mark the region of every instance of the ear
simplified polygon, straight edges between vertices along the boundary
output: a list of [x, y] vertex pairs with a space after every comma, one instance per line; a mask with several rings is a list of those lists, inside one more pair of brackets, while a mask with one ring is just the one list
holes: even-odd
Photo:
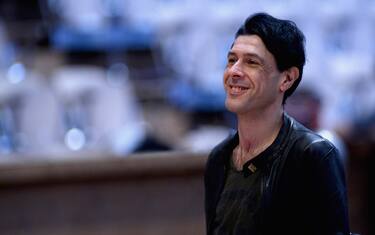
[[289, 89], [298, 78], [299, 76], [299, 69], [296, 67], [292, 67], [282, 73], [284, 73], [284, 75], [281, 80], [280, 89], [281, 92], [284, 92]]

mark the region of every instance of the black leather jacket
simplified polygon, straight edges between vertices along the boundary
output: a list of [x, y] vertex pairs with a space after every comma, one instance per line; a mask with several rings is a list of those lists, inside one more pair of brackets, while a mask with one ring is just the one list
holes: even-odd
[[[262, 176], [262, 197], [261, 212], [257, 221], [262, 234], [272, 234], [329, 235], [350, 234], [349, 229], [346, 187], [344, 170], [339, 158], [337, 149], [328, 141], [303, 126], [288, 115], [284, 113], [284, 124], [286, 128], [286, 133], [275, 153], [275, 160], [268, 164]], [[225, 140], [213, 149], [207, 161], [205, 176], [205, 206], [207, 233], [209, 235], [213, 233], [216, 207], [225, 183], [226, 163], [233, 150], [238, 144], [238, 134], [236, 133]]]

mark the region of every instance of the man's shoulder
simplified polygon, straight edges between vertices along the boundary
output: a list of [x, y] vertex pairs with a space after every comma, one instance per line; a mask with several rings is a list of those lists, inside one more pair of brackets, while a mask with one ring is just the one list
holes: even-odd
[[291, 140], [292, 138], [294, 143], [293, 152], [302, 154], [305, 156], [325, 157], [332, 152], [336, 153], [337, 151], [336, 147], [328, 140], [321, 136], [315, 132], [307, 128], [295, 120], [293, 119]]

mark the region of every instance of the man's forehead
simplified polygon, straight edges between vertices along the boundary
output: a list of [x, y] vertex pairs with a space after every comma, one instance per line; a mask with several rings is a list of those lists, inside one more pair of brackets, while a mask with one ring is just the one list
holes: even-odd
[[264, 56], [269, 53], [263, 42], [259, 36], [255, 35], [242, 35], [238, 37], [237, 37], [234, 42], [229, 52], [229, 53], [233, 53], [238, 54], [236, 53], [247, 54], [257, 54], [260, 56]]

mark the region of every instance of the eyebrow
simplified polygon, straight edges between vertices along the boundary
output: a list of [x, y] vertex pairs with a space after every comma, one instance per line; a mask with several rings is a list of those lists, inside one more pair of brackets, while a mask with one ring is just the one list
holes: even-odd
[[[254, 53], [244, 53], [244, 56], [247, 57], [254, 57], [258, 59], [258, 61], [259, 59], [261, 63], [264, 64], [264, 59], [258, 55]], [[237, 54], [235, 52], [231, 51], [229, 51], [227, 55], [227, 57], [232, 56], [236, 56]]]

